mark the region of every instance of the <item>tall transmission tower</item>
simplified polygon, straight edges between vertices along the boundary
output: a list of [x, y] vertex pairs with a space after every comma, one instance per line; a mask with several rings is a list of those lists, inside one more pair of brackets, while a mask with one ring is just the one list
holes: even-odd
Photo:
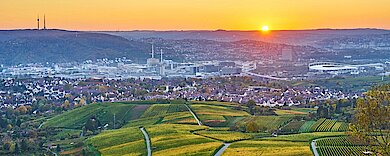
[[40, 24], [39, 20], [39, 16], [38, 14], [37, 21], [37, 29], [38, 31], [40, 29], [40, 25], [38, 24]]
[[42, 29], [46, 30], [46, 26], [45, 13], [44, 15], [44, 28]]

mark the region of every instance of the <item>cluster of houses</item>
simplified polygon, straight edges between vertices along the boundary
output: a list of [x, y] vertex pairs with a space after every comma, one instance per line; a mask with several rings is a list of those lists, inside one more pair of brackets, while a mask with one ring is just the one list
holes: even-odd
[[[60, 106], [67, 100], [71, 106], [81, 103], [86, 104], [96, 102], [113, 102], [142, 100], [159, 99], [177, 99], [179, 98], [191, 100], [212, 100], [242, 103], [246, 103], [250, 100], [254, 100], [258, 105], [274, 107], [275, 106], [284, 106], [303, 105], [315, 101], [334, 99], [341, 99], [356, 98], [362, 95], [359, 93], [344, 93], [340, 91], [317, 87], [273, 87], [262, 82], [257, 82], [251, 79], [249, 84], [245, 84], [240, 79], [233, 81], [222, 81], [214, 79], [182, 79], [184, 78], [155, 80], [149, 79], [129, 79], [119, 80], [97, 79], [75, 79], [53, 78], [41, 78], [37, 79], [4, 79], [0, 84], [0, 107], [12, 107], [16, 108], [20, 105], [30, 105], [36, 102], [43, 101]], [[228, 77], [220, 79], [230, 79]]]

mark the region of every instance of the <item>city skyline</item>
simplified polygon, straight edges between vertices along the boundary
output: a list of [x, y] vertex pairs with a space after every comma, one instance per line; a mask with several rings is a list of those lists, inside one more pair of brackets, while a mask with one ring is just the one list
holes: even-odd
[[96, 1], [87, 0], [83, 1], [69, 0], [70, 1], [25, 0], [21, 1], [9, 1], [1, 2], [0, 9], [0, 17], [2, 21], [0, 29], [31, 29], [36, 28], [36, 18], [38, 14], [42, 16], [46, 14], [46, 22], [48, 29], [89, 30], [125, 31], [128, 30], [214, 30], [218, 29], [233, 30], [259, 30], [264, 26], [269, 26], [269, 30], [292, 30], [313, 29], [332, 28], [336, 29], [369, 28], [390, 29], [390, 1], [383, 0], [367, 1], [360, 0], [356, 1], [349, 0], [339, 1], [334, 0], [324, 1], [303, 0], [294, 2], [285, 0], [267, 1], [244, 0], [239, 2], [231, 0], [225, 1], [216, 0], [210, 1], [203, 0], [193, 1], [185, 1], [171, 0], [162, 2], [157, 0], [143, 1], [134, 1], [114, 0], [109, 3], [100, 0]]

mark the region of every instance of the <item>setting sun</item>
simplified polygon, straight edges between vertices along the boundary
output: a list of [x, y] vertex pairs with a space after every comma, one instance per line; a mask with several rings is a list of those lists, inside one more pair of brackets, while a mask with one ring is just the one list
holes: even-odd
[[269, 31], [269, 27], [265, 25], [266, 26], [262, 26], [261, 30], [264, 31]]

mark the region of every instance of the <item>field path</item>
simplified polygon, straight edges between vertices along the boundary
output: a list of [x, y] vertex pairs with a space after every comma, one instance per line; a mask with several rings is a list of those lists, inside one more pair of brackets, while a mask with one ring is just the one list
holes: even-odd
[[319, 156], [316, 145], [316, 140], [314, 140], [311, 142], [311, 146], [313, 151], [314, 156]]
[[39, 129], [43, 126], [44, 122], [43, 122], [39, 125], [38, 129]]
[[143, 127], [139, 129], [142, 131], [142, 132], [145, 138], [146, 143], [147, 147], [147, 156], [151, 156], [152, 154], [151, 145], [150, 144], [150, 140], [149, 136], [145, 130], [145, 128]]
[[228, 147], [228, 145], [229, 147], [231, 143], [224, 143], [224, 146], [213, 156], [221, 156], [223, 153]]
[[190, 112], [196, 120], [199, 126], [202, 126], [202, 123], [201, 122], [195, 114], [188, 105], [185, 105]]

